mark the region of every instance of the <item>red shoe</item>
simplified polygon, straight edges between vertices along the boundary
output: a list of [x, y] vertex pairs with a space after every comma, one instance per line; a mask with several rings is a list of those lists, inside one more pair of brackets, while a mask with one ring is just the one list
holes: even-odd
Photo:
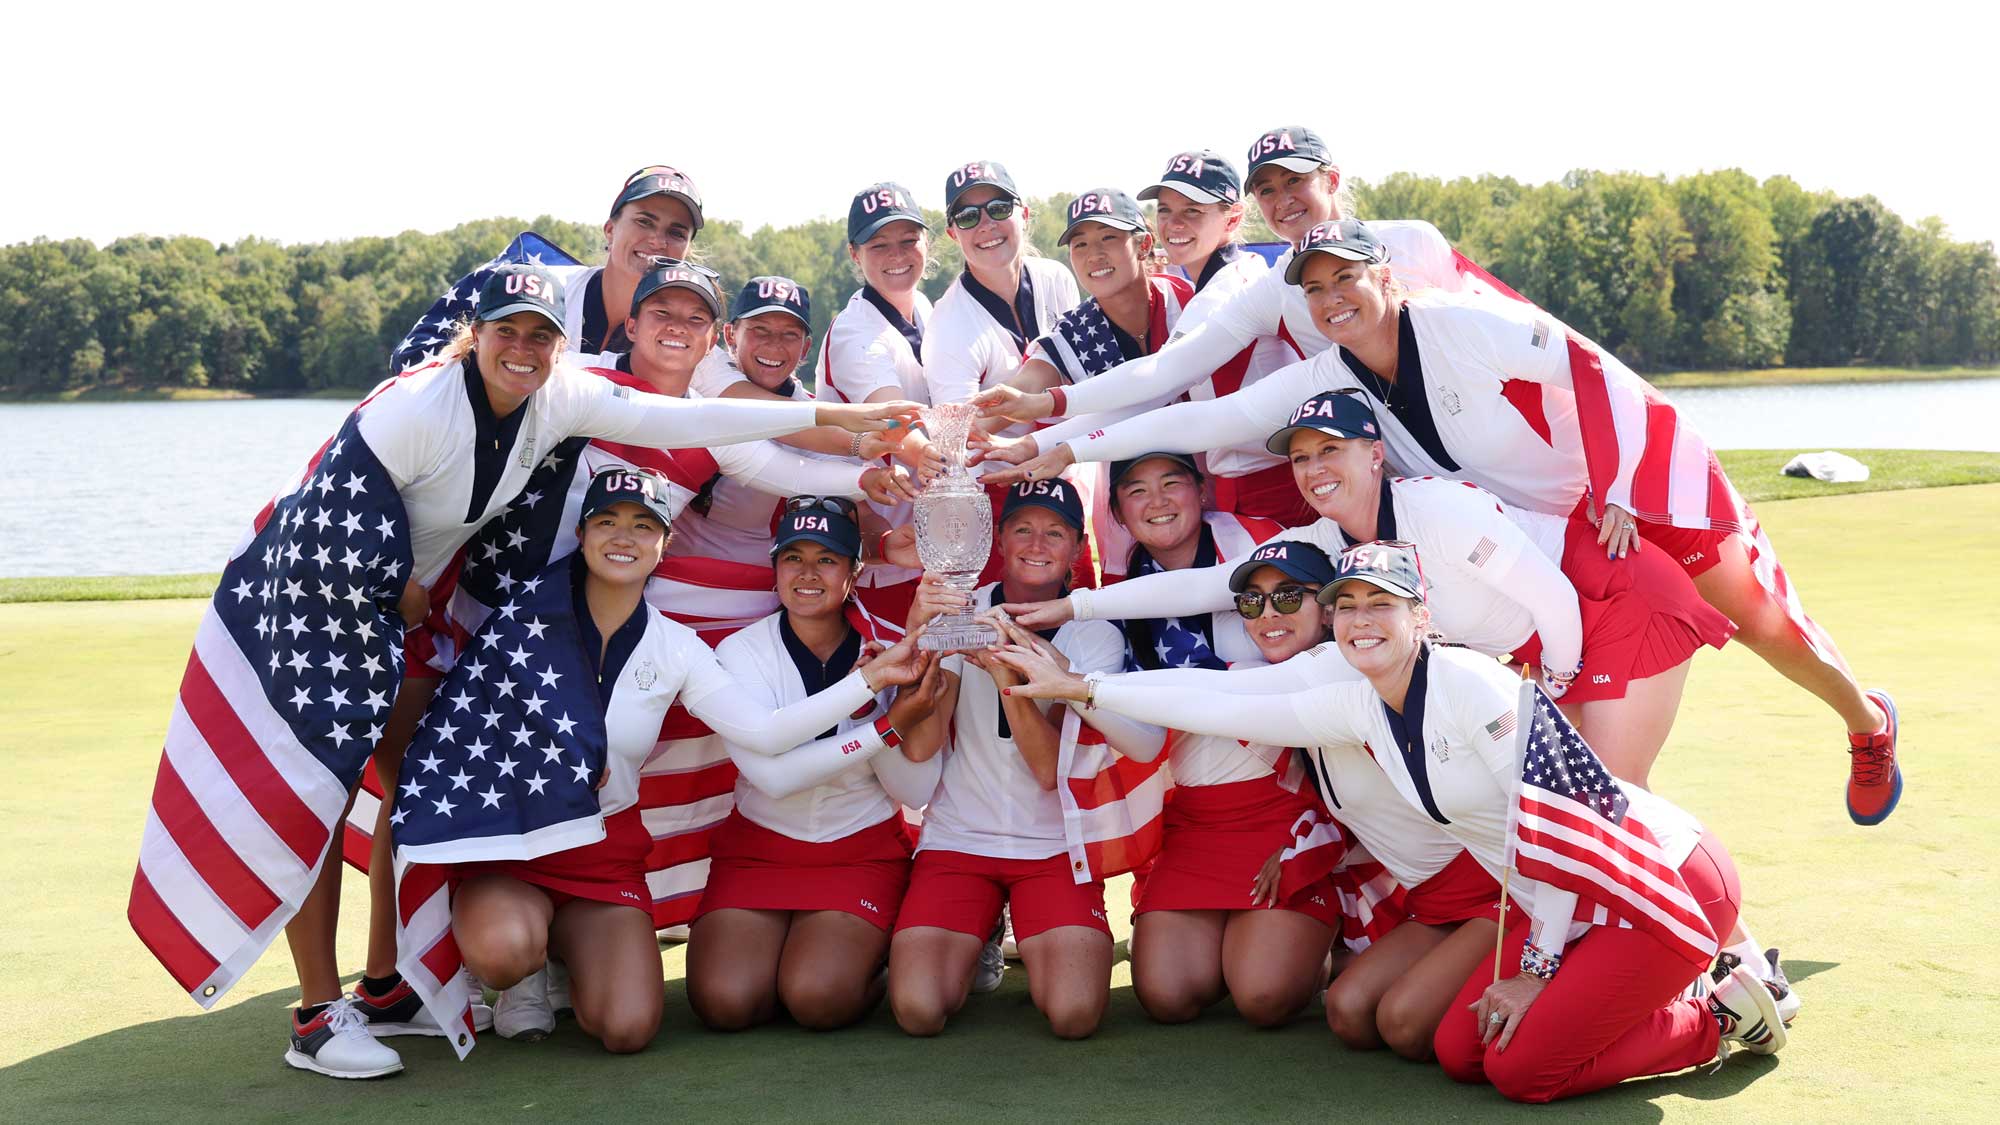
[[1872, 690], [1866, 693], [1887, 716], [1885, 729], [1873, 734], [1850, 733], [1850, 777], [1847, 787], [1846, 802], [1850, 817], [1855, 823], [1866, 826], [1878, 825], [1893, 812], [1899, 801], [1902, 790], [1902, 779], [1895, 755], [1898, 732], [1898, 720], [1895, 705], [1887, 692]]

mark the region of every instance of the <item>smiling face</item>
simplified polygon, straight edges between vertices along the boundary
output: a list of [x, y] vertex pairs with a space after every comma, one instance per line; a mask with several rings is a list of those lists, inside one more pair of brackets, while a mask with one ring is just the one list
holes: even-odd
[[1265, 566], [1252, 573], [1245, 589], [1268, 595], [1285, 587], [1308, 591], [1296, 612], [1284, 615], [1267, 599], [1258, 618], [1243, 623], [1266, 662], [1276, 664], [1321, 642], [1325, 636], [1322, 608], [1313, 596], [1318, 588], [1294, 579], [1275, 567]]
[[635, 279], [651, 268], [650, 259], [656, 257], [685, 258], [695, 232], [693, 213], [681, 200], [664, 195], [654, 195], [627, 203], [603, 227], [608, 246], [606, 269]]
[[[960, 230], [954, 225], [948, 227], [949, 235], [960, 245], [967, 268], [995, 272], [1013, 269], [1023, 252], [1027, 211], [1025, 206], [1017, 206], [1008, 219], [997, 222], [982, 211], [977, 225], [969, 230]], [[953, 211], [1008, 196], [1002, 189], [988, 185], [978, 185], [964, 190], [952, 206]]]
[[[1080, 533], [1056, 513], [1039, 506], [1017, 508], [1000, 527], [998, 545], [1003, 563], [1003, 578], [1012, 591], [1022, 593], [1052, 591], [1060, 587], [1070, 573], [1081, 542]], [[1026, 600], [1009, 592], [1011, 600]]]
[[1313, 325], [1332, 342], [1350, 347], [1396, 332], [1397, 303], [1390, 297], [1387, 267], [1349, 260], [1327, 252], [1312, 252], [1299, 273], [1299, 283], [1305, 297]]
[[1355, 670], [1373, 679], [1401, 668], [1413, 659], [1422, 622], [1416, 603], [1366, 582], [1351, 579], [1337, 585], [1330, 613], [1333, 630], [1340, 653]]
[[1097, 222], [1083, 222], [1076, 227], [1067, 245], [1073, 271], [1081, 287], [1091, 296], [1101, 299], [1143, 279], [1142, 260], [1151, 250], [1151, 235], [1121, 229]]
[[1116, 513], [1135, 540], [1156, 556], [1181, 546], [1199, 533], [1201, 525], [1201, 486], [1194, 473], [1178, 461], [1156, 457], [1141, 462], [1128, 471], [1115, 488]]
[[1315, 430], [1301, 429], [1292, 436], [1289, 457], [1295, 483], [1309, 506], [1320, 516], [1348, 526], [1378, 503], [1384, 460], [1383, 444], [1373, 440], [1337, 437]]
[[472, 330], [480, 376], [484, 382], [490, 404], [500, 415], [510, 413], [549, 380], [565, 337], [545, 316], [525, 310], [496, 320], [475, 322]]
[[1303, 173], [1293, 171], [1276, 164], [1267, 164], [1255, 173], [1246, 186], [1246, 194], [1256, 201], [1266, 222], [1275, 233], [1288, 242], [1295, 243], [1315, 225], [1339, 217], [1335, 194], [1338, 187], [1338, 172], [1326, 170]]
[[920, 283], [928, 258], [928, 236], [923, 227], [913, 221], [896, 221], [887, 224], [861, 244], [849, 246], [850, 256], [859, 267], [867, 284], [885, 296], [910, 292]]
[[725, 334], [739, 369], [757, 385], [767, 390], [774, 389], [793, 373], [803, 359], [810, 342], [806, 326], [790, 313], [773, 311], [752, 316], [726, 326]]
[[642, 585], [661, 562], [668, 530], [653, 513], [637, 503], [621, 501], [584, 519], [580, 531], [580, 549], [592, 579], [617, 585]]
[[1241, 224], [1243, 214], [1241, 204], [1199, 203], [1171, 189], [1162, 188], [1156, 198], [1154, 225], [1168, 262], [1196, 274], [1203, 264], [1235, 235]]
[[714, 344], [716, 332], [715, 319], [707, 303], [695, 293], [684, 288], [668, 287], [650, 295], [626, 325], [636, 369], [642, 367], [653, 382], [678, 381], [689, 377]]
[[855, 559], [809, 540], [801, 540], [784, 546], [773, 558], [777, 594], [784, 609], [797, 618], [817, 618], [839, 614], [853, 587], [856, 575]]

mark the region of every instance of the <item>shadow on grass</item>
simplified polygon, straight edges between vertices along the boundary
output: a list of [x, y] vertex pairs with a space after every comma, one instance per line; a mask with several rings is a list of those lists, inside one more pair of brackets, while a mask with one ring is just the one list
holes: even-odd
[[[565, 1019], [550, 1040], [528, 1046], [486, 1035], [468, 1061], [459, 1064], [441, 1039], [397, 1038], [407, 1071], [380, 1082], [339, 1082], [290, 1069], [281, 1061], [290, 991], [266, 993], [221, 1011], [139, 1024], [45, 1053], [0, 1071], [0, 1114], [15, 1121], [116, 1120], [172, 1121], [273, 1120], [302, 1114], [334, 1119], [464, 1121], [531, 1115], [605, 1122], [632, 1120], [993, 1121], [1297, 1120], [1307, 1115], [1414, 1122], [1531, 1116], [1483, 1087], [1458, 1087], [1430, 1065], [1339, 1048], [1315, 1008], [1283, 1031], [1255, 1031], [1224, 1004], [1190, 1025], [1160, 1026], [1147, 1021], [1128, 987], [1115, 989], [1105, 1025], [1093, 1039], [1073, 1044], [1051, 1038], [1031, 1003], [1022, 969], [1011, 967], [1001, 991], [971, 1000], [944, 1035], [927, 1041], [904, 1037], [884, 1007], [853, 1029], [817, 1034], [785, 1022], [737, 1035], [706, 1032], [688, 1012], [682, 980], [667, 981], [667, 1015], [658, 1041], [638, 1056], [610, 1057]], [[1740, 1056], [1713, 1076], [1701, 1071], [1632, 1083], [1568, 1104], [1566, 1116], [1627, 1122], [1660, 1120], [1658, 1099], [1680, 1095], [1706, 1100], [1730, 1097], [1772, 1068], [1773, 1060]]]

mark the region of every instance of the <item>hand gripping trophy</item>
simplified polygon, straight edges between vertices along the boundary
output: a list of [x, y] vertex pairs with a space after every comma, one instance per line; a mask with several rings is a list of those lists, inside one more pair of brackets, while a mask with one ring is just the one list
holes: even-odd
[[[966, 466], [966, 447], [971, 427], [979, 412], [970, 402], [924, 406], [922, 416], [934, 449], [945, 462], [945, 469], [928, 483], [914, 501], [917, 552], [927, 574], [937, 574], [948, 588], [970, 597], [989, 558], [992, 540], [992, 505], [984, 489]], [[999, 642], [997, 630], [977, 620], [969, 611], [937, 616], [928, 623], [918, 643], [923, 651], [954, 651], [987, 647]]]

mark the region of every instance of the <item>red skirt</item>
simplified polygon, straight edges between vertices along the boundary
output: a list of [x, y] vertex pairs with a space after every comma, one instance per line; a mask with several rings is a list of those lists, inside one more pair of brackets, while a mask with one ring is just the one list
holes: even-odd
[[1306, 526], [1320, 518], [1307, 502], [1298, 487], [1289, 464], [1280, 464], [1237, 477], [1215, 476], [1213, 480], [1214, 508], [1218, 511], [1273, 520], [1288, 528]]
[[[1704, 645], [1721, 648], [1735, 630], [1726, 617], [1702, 600], [1686, 572], [1660, 549], [1642, 549], [1622, 559], [1609, 559], [1596, 541], [1597, 529], [1574, 515], [1568, 526], [1561, 569], [1577, 590], [1583, 626], [1583, 668], [1562, 702], [1582, 703], [1623, 697], [1630, 682], [1663, 672], [1688, 660]], [[1516, 660], [1539, 662], [1541, 640], [1536, 636], [1514, 653]]]
[[[1165, 807], [1163, 845], [1134, 912], [1165, 910], [1258, 910], [1250, 901], [1255, 879], [1270, 856], [1293, 842], [1292, 824], [1310, 804], [1310, 798], [1287, 792], [1271, 777], [1218, 785], [1177, 787]], [[1341, 923], [1341, 907], [1330, 879], [1321, 879], [1299, 890], [1278, 907], [1306, 914], [1338, 930]]]
[[819, 843], [801, 841], [756, 824], [735, 810], [710, 838], [710, 865], [706, 885], [693, 920], [717, 909], [848, 912], [886, 931], [894, 924], [910, 879], [911, 855], [898, 815], [835, 840]]
[[461, 879], [484, 875], [503, 875], [537, 886], [547, 892], [558, 908], [576, 899], [627, 906], [650, 911], [653, 902], [646, 881], [646, 861], [653, 842], [636, 805], [605, 819], [606, 836], [598, 842], [525, 861], [491, 861], [457, 864], [454, 873]]
[[1451, 925], [1481, 917], [1493, 918], [1498, 904], [1500, 886], [1469, 852], [1461, 850], [1448, 865], [1416, 887], [1405, 891], [1404, 906], [1410, 918], [1425, 925], [1438, 926]]

